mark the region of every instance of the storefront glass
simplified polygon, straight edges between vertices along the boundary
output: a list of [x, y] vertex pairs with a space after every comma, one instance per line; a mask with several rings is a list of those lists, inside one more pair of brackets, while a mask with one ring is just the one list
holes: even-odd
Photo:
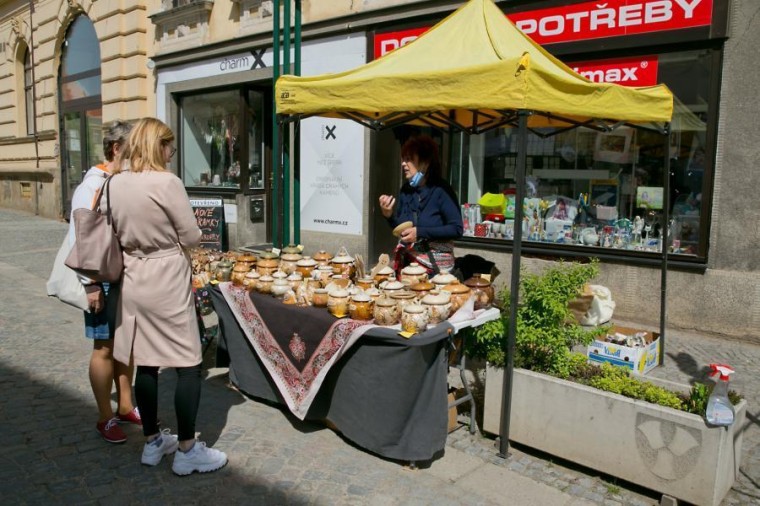
[[264, 93], [254, 90], [232, 89], [181, 96], [179, 101], [181, 112], [180, 159], [183, 181], [187, 187], [203, 187], [236, 190], [242, 187], [252, 190], [265, 190], [264, 139]]
[[[529, 241], [602, 247], [612, 249], [658, 252], [661, 246], [660, 222], [663, 209], [665, 139], [658, 132], [622, 126], [607, 134], [583, 127], [556, 134], [548, 130], [539, 130], [529, 134], [527, 154], [527, 197], [523, 204], [524, 215], [523, 238]], [[700, 220], [703, 213], [702, 194], [710, 191], [708, 178], [710, 159], [706, 154], [706, 124], [708, 117], [710, 55], [708, 51], [691, 51], [659, 55], [659, 81], [669, 86], [677, 98], [669, 145], [671, 164], [670, 198], [673, 239], [670, 252], [687, 255], [700, 255]], [[515, 129], [502, 129], [475, 136], [455, 135], [452, 140], [453, 152], [451, 181], [459, 188], [465, 219], [465, 235], [503, 239], [513, 239], [514, 197], [514, 176], [517, 159], [517, 133]]]

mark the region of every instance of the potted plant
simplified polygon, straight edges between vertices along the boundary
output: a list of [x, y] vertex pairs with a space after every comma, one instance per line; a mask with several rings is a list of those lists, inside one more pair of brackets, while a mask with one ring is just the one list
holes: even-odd
[[[657, 384], [637, 379], [626, 370], [607, 365], [600, 367], [588, 364], [585, 355], [570, 351], [574, 345], [587, 345], [592, 339], [607, 332], [606, 328], [587, 330], [579, 326], [569, 313], [568, 304], [597, 273], [598, 265], [594, 260], [589, 264], [562, 263], [539, 274], [522, 274], [521, 279], [521, 301], [518, 309], [510, 426], [510, 440], [695, 504], [713, 506], [719, 504], [735, 480], [741, 457], [742, 427], [747, 403], [734, 397], [736, 417], [733, 425], [724, 428], [708, 427], [703, 417], [709, 390], [703, 385], [687, 386], [661, 381]], [[502, 318], [472, 330], [465, 340], [468, 356], [487, 360], [483, 429], [497, 435], [500, 425], [507, 309], [503, 307]], [[509, 301], [508, 291], [501, 291], [498, 300]]]

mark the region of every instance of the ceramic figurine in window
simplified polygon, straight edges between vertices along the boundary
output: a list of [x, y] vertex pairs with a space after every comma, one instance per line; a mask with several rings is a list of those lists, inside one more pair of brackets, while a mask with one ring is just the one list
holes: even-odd
[[637, 244], [641, 243], [642, 236], [642, 232], [644, 225], [644, 221], [639, 215], [634, 218], [632, 229], [633, 239], [633, 244]]

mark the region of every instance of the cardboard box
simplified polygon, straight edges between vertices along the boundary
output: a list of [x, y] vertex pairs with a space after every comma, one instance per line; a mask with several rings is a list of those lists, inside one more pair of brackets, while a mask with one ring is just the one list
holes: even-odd
[[627, 368], [635, 374], [645, 374], [651, 370], [659, 364], [661, 350], [660, 333], [618, 326], [613, 326], [609, 334], [620, 333], [626, 335], [634, 335], [640, 332], [645, 332], [645, 340], [647, 344], [645, 347], [631, 347], [598, 340], [590, 344], [587, 349], [587, 355], [590, 362], [601, 363], [606, 363]]
[[449, 389], [448, 400], [449, 407], [448, 412], [448, 434], [454, 430], [459, 427], [457, 420], [457, 406], [450, 406], [456, 399], [456, 389], [452, 388]]

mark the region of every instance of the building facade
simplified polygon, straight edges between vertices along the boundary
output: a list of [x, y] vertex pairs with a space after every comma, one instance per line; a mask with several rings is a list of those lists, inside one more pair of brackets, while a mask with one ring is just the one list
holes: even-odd
[[[86, 163], [70, 153], [78, 145], [66, 126], [78, 122], [84, 132], [93, 113], [73, 114], [96, 103], [90, 94], [60, 95], [70, 80], [92, 78], [92, 68], [65, 73], [66, 39], [78, 13], [92, 21], [101, 53], [101, 121], [154, 115], [166, 121], [178, 136], [178, 152], [172, 164], [193, 199], [224, 202], [226, 243], [231, 248], [269, 243], [284, 203], [290, 241], [297, 237], [308, 251], [345, 247], [374, 263], [380, 253], [391, 251], [394, 241], [376, 206], [379, 194], [396, 192], [401, 184], [399, 163], [400, 143], [419, 132], [432, 134], [441, 144], [444, 171], [456, 190], [468, 219], [466, 236], [457, 243], [457, 255], [477, 254], [495, 262], [502, 274], [496, 283], [508, 283], [511, 260], [511, 214], [514, 208], [515, 139], [508, 128], [476, 136], [406, 127], [376, 133], [347, 120], [309, 118], [295, 128], [286, 199], [279, 198], [273, 156], [276, 127], [272, 115], [273, 19], [288, 16], [280, 0], [169, 0], [139, 3], [100, 0], [91, 2], [34, 1], [33, 22], [29, 22], [29, 2], [0, 2], [0, 37], [6, 58], [0, 67], [0, 185], [0, 204], [54, 217], [65, 213], [68, 188], [77, 181], [70, 176]], [[751, 62], [760, 39], [760, 9], [753, 0], [611, 0], [602, 4], [580, 0], [518, 0], [495, 2], [518, 27], [562, 61], [591, 80], [639, 86], [665, 82], [677, 98], [670, 135], [623, 126], [610, 133], [583, 128], [552, 136], [537, 130], [528, 144], [529, 200], [523, 203], [527, 215], [523, 263], [530, 270], [561, 259], [601, 258], [599, 283], [612, 289], [617, 317], [655, 324], [660, 318], [660, 251], [665, 246], [671, 251], [668, 275], [668, 324], [755, 340], [760, 338], [760, 255], [758, 251], [760, 211], [751, 201], [760, 183], [753, 170], [760, 158], [752, 123], [760, 108], [753, 89], [760, 72]], [[455, 1], [371, 0], [363, 2], [302, 0], [300, 56], [290, 48], [303, 76], [339, 72], [364, 64], [410, 42], [463, 4]], [[666, 201], [670, 200], [670, 240], [658, 225]], [[22, 108], [31, 81], [37, 112]], [[24, 47], [34, 46], [33, 62], [25, 59]], [[665, 175], [665, 157], [670, 158], [670, 173]], [[26, 128], [34, 116], [37, 132]]]

